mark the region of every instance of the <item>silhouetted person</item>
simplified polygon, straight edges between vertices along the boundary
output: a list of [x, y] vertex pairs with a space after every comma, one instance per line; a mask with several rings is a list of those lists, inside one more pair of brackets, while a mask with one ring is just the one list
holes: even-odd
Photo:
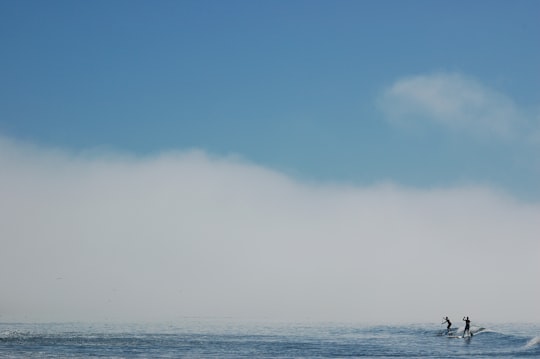
[[470, 332], [470, 320], [468, 316], [463, 318], [463, 321], [465, 321], [465, 328], [463, 334], [464, 337], [466, 333], [471, 336], [473, 335]]
[[445, 320], [440, 324], [447, 323], [447, 329], [446, 334], [447, 332], [447, 335], [450, 330], [450, 328], [452, 324], [447, 316], [443, 319]]

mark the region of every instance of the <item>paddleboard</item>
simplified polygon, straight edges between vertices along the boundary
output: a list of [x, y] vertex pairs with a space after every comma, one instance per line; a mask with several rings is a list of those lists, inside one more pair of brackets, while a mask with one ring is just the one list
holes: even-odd
[[471, 335], [464, 336], [460, 335], [448, 335], [449, 338], [467, 339], [469, 339], [473, 336]]

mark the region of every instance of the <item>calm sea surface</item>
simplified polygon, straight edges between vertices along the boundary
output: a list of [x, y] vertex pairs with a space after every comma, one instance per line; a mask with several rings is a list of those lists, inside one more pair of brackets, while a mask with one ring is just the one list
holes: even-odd
[[419, 358], [507, 358], [540, 357], [540, 325], [523, 324], [493, 325], [473, 328], [473, 338], [466, 339], [441, 335], [442, 326], [435, 324], [415, 324], [399, 326], [367, 326], [347, 324], [247, 324], [215, 323], [192, 321], [184, 324], [134, 325], [87, 324], [22, 324], [0, 323], [0, 358], [356, 358], [394, 358], [398, 357]]

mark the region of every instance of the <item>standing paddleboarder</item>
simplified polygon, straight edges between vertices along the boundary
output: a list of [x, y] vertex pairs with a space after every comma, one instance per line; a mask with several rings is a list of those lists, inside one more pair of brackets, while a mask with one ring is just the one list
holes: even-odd
[[464, 338], [466, 333], [470, 336], [472, 336], [472, 333], [470, 331], [470, 320], [468, 316], [467, 317], [463, 317], [463, 321], [465, 321], [465, 328], [463, 334]]
[[443, 317], [443, 322], [441, 324], [447, 323], [447, 327], [446, 334], [447, 334], [450, 332], [450, 328], [452, 324], [447, 316], [444, 319]]

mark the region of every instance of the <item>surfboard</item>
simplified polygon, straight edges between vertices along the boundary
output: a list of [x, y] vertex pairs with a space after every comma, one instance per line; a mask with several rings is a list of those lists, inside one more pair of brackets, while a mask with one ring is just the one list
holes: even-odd
[[464, 336], [460, 335], [448, 335], [447, 337], [452, 338], [465, 339], [469, 339], [473, 336], [472, 335], [468, 335]]

